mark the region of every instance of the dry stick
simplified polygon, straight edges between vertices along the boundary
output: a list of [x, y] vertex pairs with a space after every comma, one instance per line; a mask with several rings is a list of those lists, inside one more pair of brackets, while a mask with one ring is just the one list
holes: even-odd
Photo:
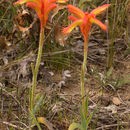
[[96, 128], [96, 130], [101, 130], [99, 129], [103, 130], [102, 129], [111, 127], [124, 125], [128, 125], [129, 127], [129, 122], [123, 122], [119, 124], [117, 124], [107, 125]]
[[9, 122], [3, 121], [2, 123], [12, 127], [15, 128], [22, 130], [24, 130], [24, 128], [22, 128]]

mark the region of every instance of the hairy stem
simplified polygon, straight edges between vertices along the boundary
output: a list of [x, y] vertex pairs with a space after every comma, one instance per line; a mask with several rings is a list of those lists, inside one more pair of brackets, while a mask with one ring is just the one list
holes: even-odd
[[112, 37], [111, 43], [109, 45], [109, 51], [108, 60], [107, 67], [108, 71], [112, 66], [113, 68], [114, 56], [114, 39]]
[[84, 36], [84, 58], [81, 71], [81, 89], [82, 103], [82, 110], [85, 118], [86, 113], [85, 115], [85, 113], [86, 109], [85, 111], [85, 95], [84, 84], [85, 74], [86, 66], [87, 58], [88, 44], [88, 35], [86, 36]]
[[33, 75], [32, 88], [31, 94], [32, 98], [31, 96], [31, 101], [30, 110], [32, 111], [34, 107], [34, 103], [35, 91], [37, 79], [38, 72], [41, 59], [43, 45], [44, 35], [44, 29], [41, 25], [40, 31], [40, 35], [39, 46], [37, 59], [35, 69], [33, 71]]

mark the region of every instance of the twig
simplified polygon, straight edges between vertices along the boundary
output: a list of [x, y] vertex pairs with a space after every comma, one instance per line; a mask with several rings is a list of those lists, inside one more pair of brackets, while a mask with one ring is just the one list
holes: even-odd
[[99, 129], [103, 130], [102, 129], [111, 127], [124, 125], [127, 126], [125, 125], [130, 125], [129, 122], [121, 122], [123, 123], [115, 124], [107, 125], [96, 128], [96, 130], [101, 130]]
[[22, 130], [24, 130], [24, 128], [22, 128], [11, 123], [4, 121], [2, 123], [15, 128]]

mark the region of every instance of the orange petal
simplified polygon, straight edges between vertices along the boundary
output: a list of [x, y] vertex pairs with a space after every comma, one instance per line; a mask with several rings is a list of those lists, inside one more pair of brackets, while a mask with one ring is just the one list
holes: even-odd
[[49, 5], [55, 2], [60, 3], [65, 3], [69, 0], [49, 0], [45, 2], [48, 2]]
[[23, 4], [29, 2], [33, 2], [39, 5], [40, 5], [40, 0], [20, 0], [14, 3], [15, 4]]
[[111, 4], [106, 4], [97, 8], [90, 12], [92, 13], [89, 14], [94, 14], [95, 16], [105, 11], [110, 5]]
[[47, 1], [50, 5], [51, 4], [55, 2], [57, 2], [57, 0], [49, 0]]
[[83, 11], [76, 7], [72, 5], [68, 5], [67, 8], [68, 8], [70, 13], [72, 13], [78, 17], [79, 18], [83, 18], [85, 14], [84, 13]]
[[57, 3], [65, 3], [69, 1], [70, 0], [57, 0]]
[[45, 14], [45, 18], [48, 19], [48, 14], [49, 16], [50, 11], [57, 7], [57, 4], [52, 4], [46, 9]]
[[67, 27], [63, 29], [63, 33], [67, 34], [68, 33], [69, 33], [77, 26], [83, 23], [83, 21], [81, 20], [77, 20], [75, 21]]
[[36, 4], [32, 2], [27, 2], [26, 5], [27, 6], [34, 9], [36, 12], [39, 18], [40, 20], [41, 18], [41, 16], [40, 7]]
[[68, 16], [68, 19], [74, 21], [78, 20], [79, 19], [73, 16]]
[[106, 25], [99, 21], [98, 19], [94, 18], [90, 18], [90, 22], [93, 23], [94, 23], [100, 26], [103, 30], [107, 31], [107, 29]]

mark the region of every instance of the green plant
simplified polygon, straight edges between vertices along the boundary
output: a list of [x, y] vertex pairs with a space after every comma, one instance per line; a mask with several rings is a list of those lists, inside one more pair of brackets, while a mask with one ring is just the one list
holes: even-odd
[[110, 68], [106, 75], [105, 79], [105, 83], [104, 86], [113, 86], [114, 89], [117, 89], [123, 85], [128, 84], [130, 83], [129, 77], [130, 79], [130, 75], [125, 76], [123, 79], [119, 73], [118, 76], [115, 78], [111, 76], [111, 73], [114, 71], [112, 70], [114, 69]]
[[[83, 114], [82, 107], [80, 107], [80, 114], [81, 114], [81, 124], [73, 122], [69, 127], [69, 130], [74, 130], [74, 129], [79, 128], [80, 130], [87, 130], [88, 129], [88, 126], [94, 114], [96, 112], [97, 109], [94, 110], [94, 112], [91, 113], [88, 115], [88, 94], [86, 100], [85, 100], [86, 117], [84, 117], [84, 114]], [[86, 118], [87, 117], [87, 118]]]
[[[64, 3], [69, 0], [20, 0], [14, 3], [15, 4], [22, 4], [26, 3], [26, 6], [33, 8], [36, 12], [40, 21], [40, 31], [39, 46], [37, 59], [35, 67], [32, 65], [31, 64], [33, 75], [32, 86], [30, 92], [30, 99], [29, 110], [32, 114], [33, 108], [34, 110], [35, 96], [35, 91], [36, 87], [37, 79], [38, 72], [41, 59], [43, 46], [44, 36], [44, 31], [48, 18], [48, 14], [49, 16], [50, 11], [57, 7], [57, 6], [56, 2], [60, 3]], [[31, 113], [30, 115], [32, 115]]]
[[113, 76], [114, 71], [113, 73], [113, 67], [111, 67], [108, 71], [103, 74], [104, 73], [99, 73], [96, 68], [94, 69], [92, 77], [98, 81], [100, 86], [100, 92], [102, 95], [103, 88], [107, 88], [108, 89], [112, 88], [113, 91], [114, 89], [114, 91], [118, 89], [123, 85], [128, 84], [130, 83], [130, 82], [129, 78], [130, 80], [130, 75], [128, 75], [124, 77], [123, 78], [119, 72], [117, 75], [118, 76]]
[[124, 21], [127, 15], [126, 16], [127, 7], [129, 0], [124, 1], [120, 1], [120, 2], [117, 0], [111, 2], [112, 5], [111, 10], [109, 23], [109, 27], [111, 28], [108, 32], [108, 36], [110, 40], [109, 45], [109, 51], [108, 56], [107, 67], [108, 71], [111, 67], [113, 67], [114, 60], [115, 48], [114, 50], [115, 42], [116, 38], [118, 37], [122, 37], [122, 35], [124, 32], [124, 26], [123, 28]]
[[[86, 124], [88, 124], [88, 122], [89, 118], [91, 119], [91, 114], [90, 116], [88, 119], [87, 116], [87, 109], [85, 96], [84, 87], [85, 74], [86, 68], [87, 56], [88, 48], [89, 32], [90, 32], [92, 23], [94, 23], [98, 25], [104, 30], [106, 31], [107, 29], [106, 25], [105, 25], [98, 20], [96, 18], [97, 14], [98, 15], [107, 9], [110, 5], [111, 4], [107, 4], [105, 5], [104, 5], [95, 9], [89, 13], [87, 12], [84, 13], [83, 11], [76, 7], [72, 5], [68, 5], [67, 7], [70, 13], [74, 14], [76, 16], [70, 16], [67, 18], [73, 21], [73, 23], [72, 24], [65, 28], [63, 30], [64, 33], [70, 33], [75, 27], [79, 25], [80, 27], [81, 33], [83, 34], [84, 40], [84, 58], [82, 67], [81, 72], [81, 88], [82, 104], [82, 111], [83, 115], [80, 117], [84, 120], [86, 120]], [[70, 130], [72, 130], [76, 128], [79, 128], [79, 125], [75, 123], [72, 124], [74, 125], [70, 125]], [[79, 129], [85, 130], [87, 129], [87, 125], [83, 126]], [[71, 127], [74, 126], [76, 127]], [[83, 122], [82, 124], [84, 124]]]

